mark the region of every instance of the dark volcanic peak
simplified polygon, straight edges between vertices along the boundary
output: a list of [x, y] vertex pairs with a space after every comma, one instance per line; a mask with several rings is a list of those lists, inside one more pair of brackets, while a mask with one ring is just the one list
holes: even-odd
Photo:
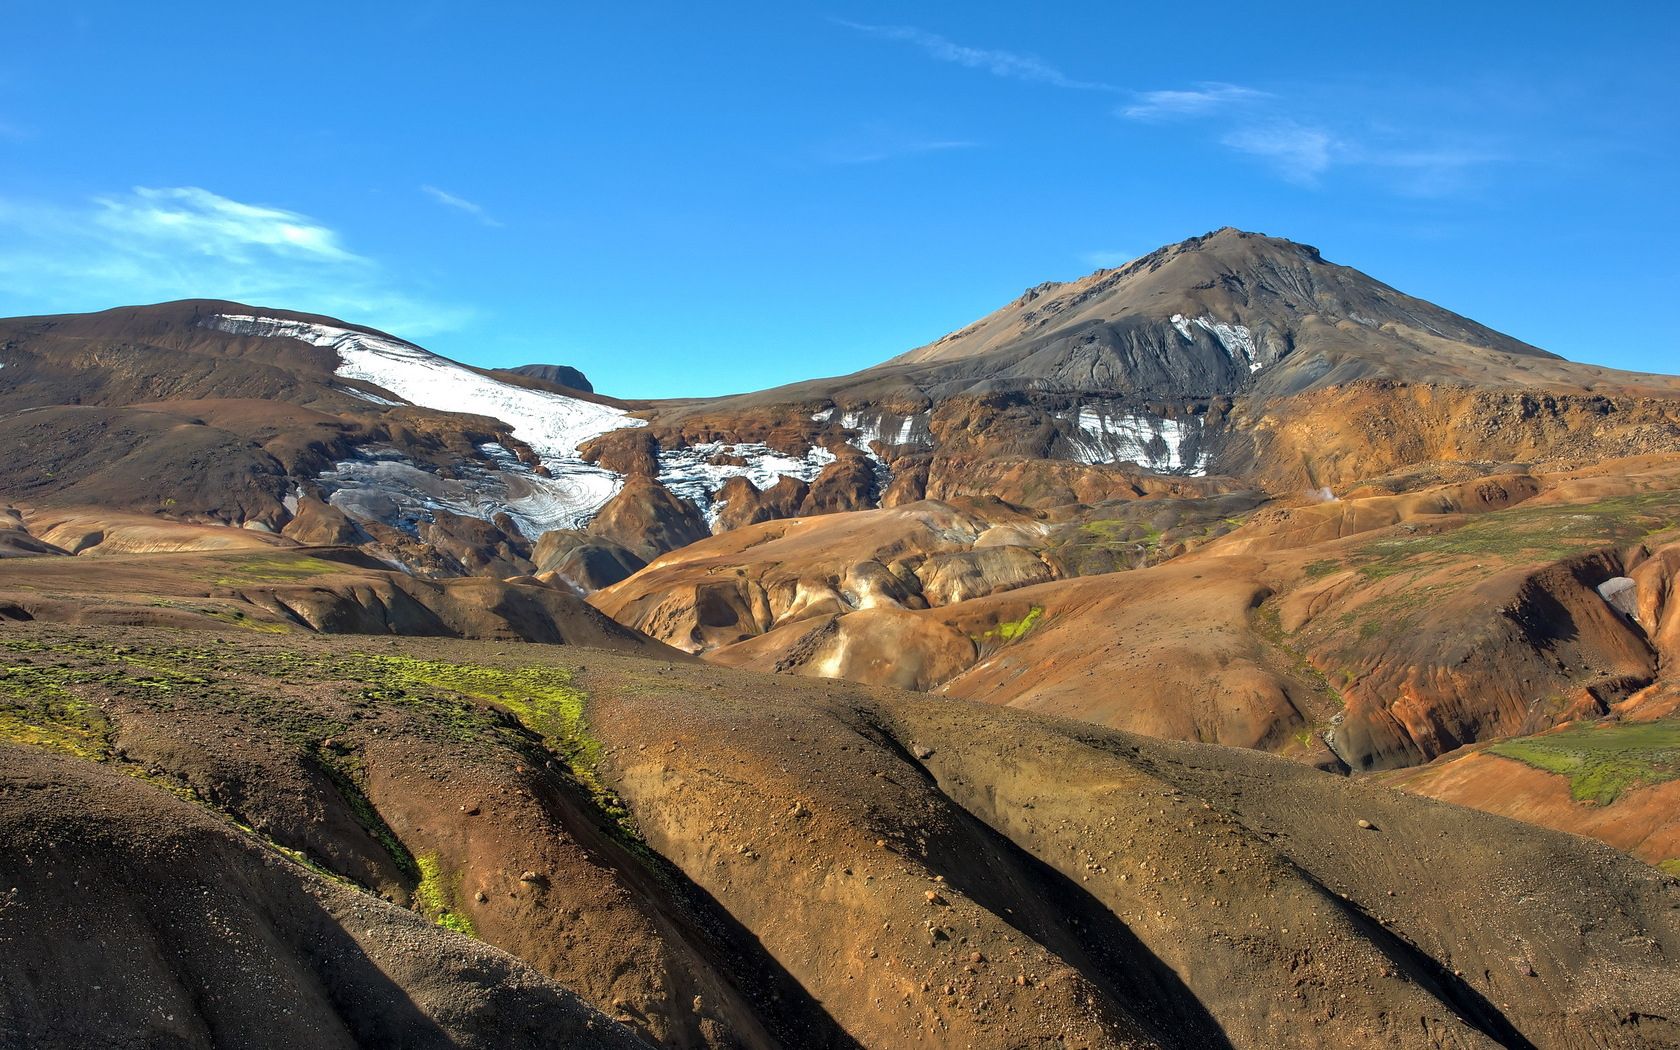
[[594, 388], [583, 372], [573, 366], [550, 364], [527, 364], [499, 370], [542, 380], [573, 390], [589, 393], [594, 392]]
[[1074, 280], [1034, 285], [1003, 308], [926, 345], [849, 376], [800, 383], [727, 401], [754, 406], [832, 401], [848, 408], [928, 406], [958, 395], [1024, 394], [1166, 402], [1203, 400], [1247, 394], [1278, 396], [1366, 379], [1483, 388], [1578, 389], [1645, 378], [1567, 362], [1545, 351], [1403, 292], [1350, 267], [1327, 261], [1317, 247], [1226, 226], [1154, 251], [1128, 263]]
[[[1198, 342], [1193, 329], [1202, 328], [1227, 350], [1253, 350], [1258, 356], [1242, 361], [1254, 372], [1300, 349], [1296, 337], [1312, 327], [1347, 328], [1351, 337], [1321, 342], [1351, 348], [1408, 333], [1516, 355], [1549, 357], [1543, 351], [1400, 292], [1353, 269], [1325, 261], [1317, 248], [1228, 227], [1156, 250], [1119, 268], [1101, 270], [1073, 282], [1038, 286], [1002, 310], [888, 363], [921, 364], [995, 355], [1041, 354], [1067, 335], [1086, 347], [1105, 343], [1122, 359], [1140, 350], [1155, 348], [1168, 359], [1183, 355]], [[1176, 329], [1180, 340], [1150, 339], [1135, 331], [1139, 326]], [[1044, 361], [1036, 362], [1031, 374], [1043, 374]], [[1221, 340], [1220, 325], [1231, 331]]]

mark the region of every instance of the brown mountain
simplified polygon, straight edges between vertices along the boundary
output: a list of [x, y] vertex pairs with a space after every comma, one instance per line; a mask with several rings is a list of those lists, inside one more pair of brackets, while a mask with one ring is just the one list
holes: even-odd
[[1576, 365], [1422, 302], [1289, 242], [1225, 229], [1068, 284], [1044, 285], [969, 327], [861, 373], [731, 398], [630, 404], [577, 389], [557, 369], [479, 370], [352, 323], [241, 304], [199, 301], [0, 325], [0, 982], [0, 1046], [152, 1045], [836, 1047], [1663, 1047], [1680, 1045], [1680, 844], [1673, 815], [1680, 757], [1680, 380]]

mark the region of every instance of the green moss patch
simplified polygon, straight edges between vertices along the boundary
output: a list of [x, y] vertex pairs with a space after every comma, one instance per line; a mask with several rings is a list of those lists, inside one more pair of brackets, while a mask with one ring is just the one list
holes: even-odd
[[70, 677], [59, 668], [41, 668], [25, 665], [0, 666], [0, 738], [15, 743], [46, 748], [100, 761], [109, 756], [111, 726], [101, 710], [69, 691]]
[[1318, 579], [1335, 573], [1343, 569], [1343, 561], [1332, 558], [1316, 560], [1306, 565], [1303, 570], [1309, 579]]
[[1045, 611], [1043, 607], [1034, 605], [1020, 620], [1001, 622], [980, 636], [982, 640], [994, 640], [1006, 643], [1012, 642], [1024, 637], [1038, 624]]
[[414, 858], [418, 869], [419, 881], [414, 893], [414, 903], [417, 910], [439, 926], [467, 936], [476, 936], [473, 925], [459, 905], [461, 875], [443, 870], [436, 855], [431, 853], [422, 853]]
[[1577, 553], [1608, 546], [1624, 546], [1674, 527], [1680, 516], [1680, 492], [1661, 491], [1631, 494], [1586, 504], [1542, 506], [1523, 505], [1474, 517], [1457, 528], [1440, 534], [1384, 538], [1360, 546], [1351, 557], [1356, 566], [1368, 579], [1381, 579], [1404, 571], [1423, 570], [1472, 558], [1494, 563], [1491, 568], [1558, 560]]
[[264, 557], [231, 557], [218, 560], [217, 564], [224, 568], [211, 577], [218, 586], [241, 586], [268, 583], [286, 583], [328, 574], [346, 572], [345, 565], [310, 556], [268, 556]]
[[1625, 790], [1680, 778], [1680, 720], [1645, 723], [1617, 723], [1573, 726], [1553, 733], [1501, 742], [1488, 748], [1489, 752], [1568, 778], [1573, 799], [1603, 805], [1612, 805]]
[[[586, 715], [586, 694], [574, 685], [569, 669], [550, 666], [525, 666], [511, 669], [420, 660], [403, 656], [365, 655], [350, 662], [366, 661], [361, 678], [398, 691], [380, 694], [382, 699], [402, 699], [406, 692], [414, 689], [443, 690], [500, 707], [514, 716], [523, 727], [540, 738], [545, 747], [563, 761], [575, 780], [587, 790], [595, 804], [628, 841], [641, 841], [629, 809], [597, 774], [603, 745], [589, 730]], [[471, 711], [459, 711], [456, 722], [471, 721]]]

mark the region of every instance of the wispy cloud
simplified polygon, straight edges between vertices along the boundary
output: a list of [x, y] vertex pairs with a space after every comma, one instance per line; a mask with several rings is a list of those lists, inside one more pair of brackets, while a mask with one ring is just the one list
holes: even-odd
[[1349, 119], [1346, 101], [1308, 88], [1305, 97], [1285, 97], [1244, 85], [1209, 81], [1183, 88], [1137, 92], [1132, 101], [1117, 108], [1116, 115], [1131, 121], [1160, 125], [1197, 122], [1197, 137], [1210, 133], [1219, 145], [1260, 164], [1284, 180], [1303, 187], [1318, 187], [1338, 173], [1362, 172], [1396, 193], [1412, 196], [1442, 196], [1462, 190], [1472, 182], [1477, 168], [1504, 159], [1490, 150], [1442, 144], [1432, 129], [1373, 123], [1370, 112], [1361, 110], [1357, 123]]
[[420, 187], [421, 191], [441, 205], [467, 213], [487, 227], [500, 228], [503, 224], [488, 214], [485, 208], [476, 202], [463, 198], [434, 186], [427, 184]]
[[1324, 126], [1281, 119], [1233, 129], [1220, 138], [1222, 145], [1258, 160], [1289, 182], [1312, 188], [1337, 172], [1361, 172], [1399, 195], [1418, 197], [1441, 197], [1460, 191], [1473, 182], [1476, 171], [1505, 159], [1499, 152], [1483, 148], [1446, 145], [1417, 145], [1418, 137], [1394, 133], [1375, 140], [1338, 133]]
[[1454, 194], [1473, 184], [1480, 170], [1510, 159], [1497, 150], [1481, 146], [1439, 145], [1421, 148], [1407, 145], [1357, 144], [1347, 151], [1346, 163], [1360, 165], [1372, 170], [1396, 192], [1406, 196], [1432, 198]]
[[824, 164], [851, 165], [873, 164], [900, 158], [973, 149], [979, 144], [968, 140], [913, 136], [878, 126], [869, 126], [849, 134], [838, 136], [817, 146], [814, 151], [815, 159]]
[[467, 319], [467, 311], [430, 302], [403, 289], [376, 261], [349, 250], [339, 232], [308, 215], [274, 206], [241, 202], [198, 187], [142, 188], [68, 204], [0, 198], [0, 297], [9, 312], [28, 313], [74, 310], [193, 297], [220, 298], [323, 313], [417, 337], [456, 327]]
[[979, 48], [958, 43], [940, 35], [914, 27], [874, 25], [833, 18], [835, 24], [882, 39], [913, 45], [936, 60], [983, 71], [996, 76], [1076, 90], [1117, 91], [1113, 85], [1073, 78], [1036, 56], [1000, 49]]
[[1268, 93], [1244, 86], [1218, 82], [1204, 82], [1192, 89], [1158, 90], [1137, 93], [1134, 102], [1119, 109], [1120, 115], [1132, 120], [1162, 120], [1203, 116], [1270, 97]]
[[1322, 128], [1304, 125], [1288, 120], [1279, 120], [1260, 125], [1236, 129], [1222, 136], [1221, 144], [1239, 152], [1259, 158], [1285, 179], [1301, 185], [1314, 185], [1332, 164], [1333, 154], [1339, 147], [1335, 139]]
[[1101, 269], [1108, 269], [1118, 267], [1137, 258], [1137, 253], [1121, 250], [1104, 249], [1085, 252], [1080, 257], [1082, 261], [1088, 265]]
[[354, 263], [358, 259], [340, 245], [337, 233], [301, 214], [271, 207], [241, 203], [195, 187], [165, 188], [136, 188], [126, 196], [96, 198], [95, 224], [140, 244], [164, 245], [175, 251], [239, 262], [249, 261], [256, 253]]

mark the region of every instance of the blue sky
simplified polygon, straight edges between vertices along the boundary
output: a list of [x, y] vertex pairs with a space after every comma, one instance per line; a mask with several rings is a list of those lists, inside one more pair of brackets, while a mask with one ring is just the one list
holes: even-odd
[[603, 391], [628, 396], [710, 395], [861, 368], [959, 327], [1045, 279], [1067, 279], [1229, 223], [1314, 244], [1332, 259], [1566, 356], [1630, 368], [1680, 372], [1672, 331], [1677, 282], [1680, 16], [1670, 4], [1234, 4], [1090, 3], [1039, 14], [1019, 4], [766, 3], [597, 5], [507, 4], [79, 4], [0, 1], [0, 314], [55, 312], [205, 295], [321, 312], [380, 326], [471, 363], [566, 362], [584, 368]]

